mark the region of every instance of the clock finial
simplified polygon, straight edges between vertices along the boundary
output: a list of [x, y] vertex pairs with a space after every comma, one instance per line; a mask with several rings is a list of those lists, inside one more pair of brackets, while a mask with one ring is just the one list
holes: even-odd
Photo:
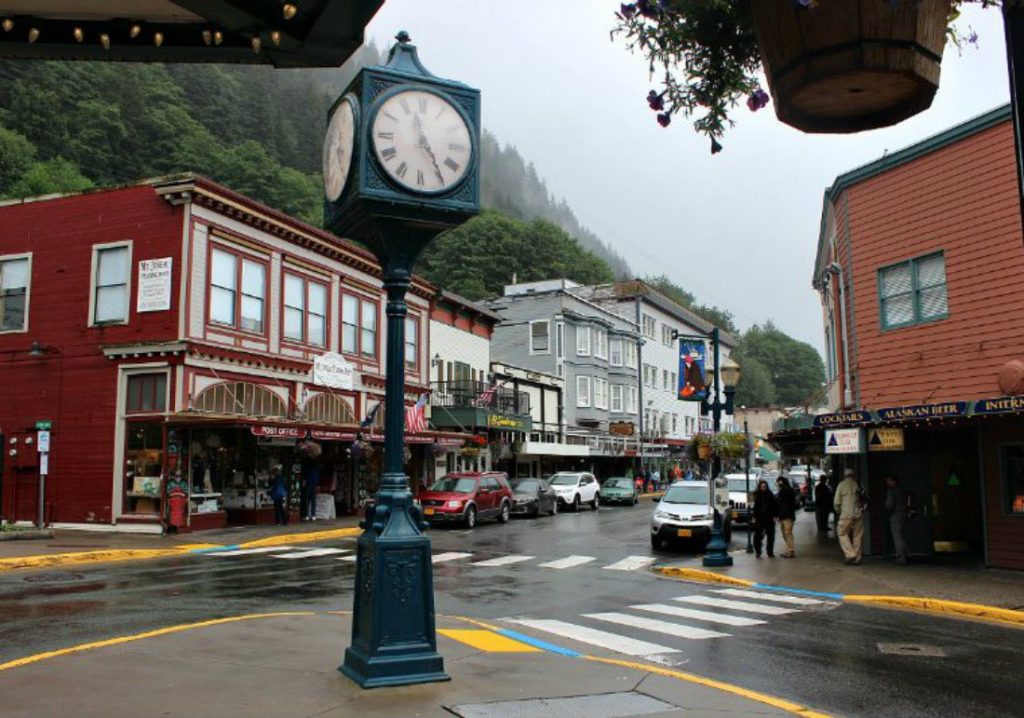
[[406, 44], [410, 42], [411, 38], [408, 32], [404, 30], [400, 30], [395, 38], [398, 42], [402, 44]]
[[407, 31], [401, 30], [395, 37], [397, 43], [391, 47], [388, 56], [387, 67], [404, 72], [425, 77], [433, 77], [432, 73], [427, 70], [419, 60], [416, 48], [411, 42], [411, 37]]

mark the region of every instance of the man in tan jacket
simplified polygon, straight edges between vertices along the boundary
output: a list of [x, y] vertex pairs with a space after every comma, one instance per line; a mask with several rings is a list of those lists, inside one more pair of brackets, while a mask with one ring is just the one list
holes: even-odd
[[852, 469], [845, 469], [843, 480], [836, 489], [834, 497], [834, 506], [838, 519], [836, 532], [844, 555], [846, 564], [860, 565], [862, 557], [863, 521], [861, 499], [858, 482]]

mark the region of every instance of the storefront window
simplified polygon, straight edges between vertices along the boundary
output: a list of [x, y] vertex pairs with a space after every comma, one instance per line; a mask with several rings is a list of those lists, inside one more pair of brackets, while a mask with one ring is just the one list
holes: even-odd
[[1013, 445], [1002, 447], [1002, 469], [1005, 498], [1005, 511], [1010, 514], [1024, 516], [1024, 445]]
[[125, 477], [126, 497], [126, 513], [159, 513], [160, 505], [164, 447], [163, 442], [163, 424], [158, 422], [129, 422], [126, 426]]

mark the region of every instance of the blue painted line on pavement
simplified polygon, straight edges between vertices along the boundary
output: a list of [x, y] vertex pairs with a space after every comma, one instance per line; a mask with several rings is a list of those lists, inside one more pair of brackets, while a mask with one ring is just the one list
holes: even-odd
[[552, 644], [512, 630], [504, 629], [498, 629], [496, 632], [507, 637], [547, 651], [566, 656], [573, 657], [581, 657], [581, 653]]
[[222, 546], [203, 548], [193, 549], [188, 553], [195, 553], [199, 554], [233, 550], [239, 550], [242, 546], [237, 544], [233, 545]]
[[824, 598], [841, 601], [844, 599], [844, 595], [836, 593], [822, 592], [805, 589], [757, 583], [751, 587], [756, 589], [779, 592], [784, 592]]

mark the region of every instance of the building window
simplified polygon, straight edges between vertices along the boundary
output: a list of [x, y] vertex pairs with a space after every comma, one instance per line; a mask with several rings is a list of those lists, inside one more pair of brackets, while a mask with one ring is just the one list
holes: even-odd
[[881, 319], [883, 330], [941, 319], [948, 316], [947, 290], [944, 263], [944, 256], [941, 252], [880, 269], [878, 275]]
[[591, 327], [578, 326], [576, 330], [576, 350], [577, 356], [589, 356], [591, 353]]
[[419, 326], [417, 318], [408, 316], [405, 320], [405, 366], [407, 371], [415, 371], [418, 365], [418, 332]]
[[95, 247], [93, 253], [93, 269], [92, 324], [121, 323], [128, 322], [129, 316], [130, 244], [121, 244], [114, 246]]
[[678, 415], [675, 413], [673, 413], [671, 419], [671, 433], [676, 434], [678, 430]]
[[576, 376], [576, 407], [586, 408], [591, 406], [591, 378], [588, 376]]
[[633, 386], [628, 386], [626, 394], [626, 412], [630, 414], [636, 414], [638, 410], [638, 388]]
[[625, 361], [625, 366], [629, 368], [637, 368], [638, 355], [637, 346], [632, 339], [624, 339]]
[[608, 338], [607, 331], [603, 329], [594, 329], [594, 357], [602, 359], [608, 359]]
[[644, 336], [652, 339], [656, 338], [656, 321], [654, 317], [643, 313], [642, 318], [642, 330]]
[[1003, 478], [1005, 501], [1004, 512], [1011, 515], [1024, 516], [1024, 445], [1017, 444], [1001, 446], [1001, 466]]
[[608, 389], [609, 385], [607, 380], [600, 378], [593, 378], [593, 402], [594, 408], [608, 410]]
[[565, 359], [564, 334], [564, 323], [558, 323], [556, 326], [556, 355], [558, 359]]
[[671, 327], [667, 325], [663, 324], [661, 332], [662, 336], [662, 342], [664, 346], [673, 347], [673, 340], [672, 336], [673, 332]]
[[663, 390], [670, 390], [669, 381], [669, 371], [662, 369], [662, 385]]
[[266, 264], [215, 247], [212, 251], [210, 302], [210, 320], [215, 323], [251, 332], [260, 333], [264, 332], [264, 308], [266, 288]]
[[620, 367], [623, 366], [623, 340], [619, 337], [612, 337], [609, 341], [609, 361], [611, 365]]
[[618, 413], [622, 413], [624, 408], [623, 395], [623, 385], [616, 384], [610, 386], [610, 408], [612, 412]]
[[323, 284], [286, 272], [284, 284], [284, 338], [291, 341], [302, 342], [321, 347], [326, 346], [327, 308], [327, 287]]
[[146, 374], [135, 374], [127, 376], [127, 390], [126, 413], [131, 414], [166, 411], [166, 403], [167, 373], [161, 372]]
[[378, 306], [377, 302], [361, 298], [354, 295], [344, 294], [342, 298], [342, 329], [341, 346], [344, 353], [370, 358], [376, 357], [377, 352], [377, 328]]
[[30, 256], [25, 256], [0, 259], [0, 331], [6, 332], [13, 331], [19, 332], [27, 330], [28, 304], [30, 277]]
[[669, 390], [675, 393], [678, 387], [677, 380], [677, 376], [676, 372], [670, 372], [670, 379]]
[[550, 320], [534, 320], [529, 323], [530, 331], [530, 354], [546, 354], [550, 353]]

